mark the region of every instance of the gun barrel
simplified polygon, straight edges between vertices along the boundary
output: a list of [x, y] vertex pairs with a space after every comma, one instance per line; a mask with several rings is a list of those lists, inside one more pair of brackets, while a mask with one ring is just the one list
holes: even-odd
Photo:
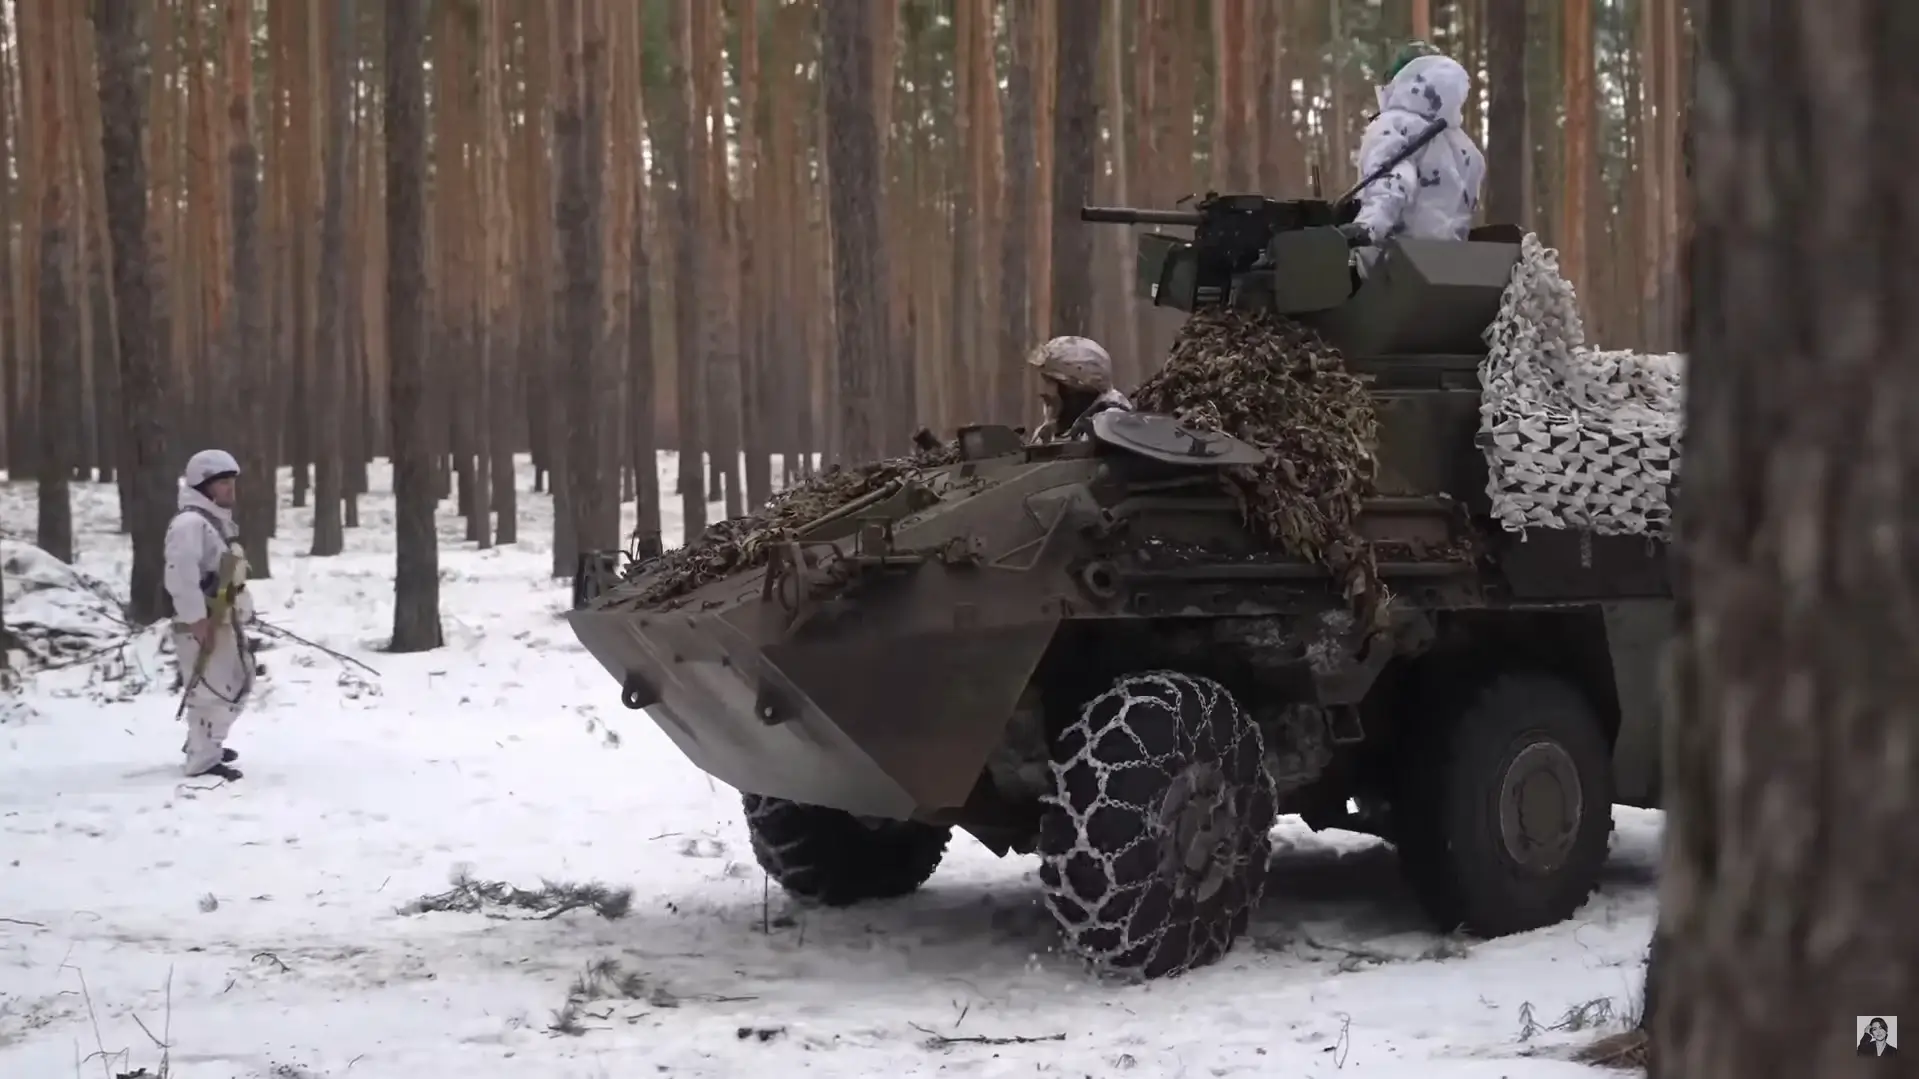
[[1080, 219], [1084, 222], [1147, 225], [1196, 226], [1202, 222], [1202, 213], [1194, 211], [1141, 209], [1120, 207], [1081, 206]]

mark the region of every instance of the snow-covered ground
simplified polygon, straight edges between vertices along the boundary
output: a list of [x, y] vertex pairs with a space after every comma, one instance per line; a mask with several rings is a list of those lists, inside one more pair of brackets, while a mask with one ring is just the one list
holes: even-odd
[[[546, 497], [523, 493], [520, 545], [476, 552], [448, 506], [440, 517], [444, 650], [408, 657], [379, 653], [391, 621], [392, 528], [386, 469], [379, 466], [345, 556], [309, 559], [307, 512], [283, 509], [271, 580], [255, 584], [262, 617], [380, 669], [374, 680], [306, 648], [282, 643], [262, 654], [269, 672], [231, 740], [246, 778], [233, 785], [181, 780], [169, 663], [157, 634], [35, 677], [0, 712], [0, 1077], [27, 1079], [168, 1074], [184, 1079], [490, 1077], [1045, 1075], [1543, 1077], [1588, 1073], [1556, 1056], [1632, 1006], [1652, 913], [1659, 816], [1621, 809], [1606, 886], [1574, 923], [1494, 942], [1459, 944], [1430, 934], [1398, 880], [1391, 851], [1371, 840], [1282, 821], [1267, 901], [1251, 937], [1223, 962], [1166, 984], [1101, 985], [1055, 949], [1030, 858], [997, 859], [962, 835], [927, 890], [902, 900], [841, 911], [790, 912], [752, 861], [735, 793], [693, 769], [649, 721], [620, 707], [617, 687], [574, 641], [562, 618], [568, 587], [547, 577], [551, 515]], [[74, 487], [81, 583], [60, 589], [64, 567], [7, 544], [7, 622], [73, 622], [110, 645], [124, 634], [84, 582], [124, 591], [126, 554], [111, 486]], [[581, 909], [547, 920], [508, 920], [476, 913], [399, 913], [459, 868], [533, 888], [543, 879], [631, 886], [631, 913], [615, 921]], [[570, 1034], [549, 1029], [582, 971], [609, 958], [628, 976], [623, 998], [585, 1003]], [[32, 486], [0, 484], [0, 533], [31, 539]], [[66, 636], [68, 656], [93, 649]]]

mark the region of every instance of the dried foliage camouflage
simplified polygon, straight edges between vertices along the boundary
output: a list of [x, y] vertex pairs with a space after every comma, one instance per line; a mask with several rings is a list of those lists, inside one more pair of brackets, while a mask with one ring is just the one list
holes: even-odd
[[649, 576], [643, 588], [615, 592], [606, 604], [612, 609], [640, 609], [666, 603], [713, 581], [765, 565], [773, 547], [790, 539], [800, 529], [837, 510], [866, 499], [880, 500], [902, 488], [911, 477], [923, 470], [955, 463], [960, 459], [957, 443], [925, 447], [911, 454], [852, 467], [833, 466], [775, 495], [763, 508], [746, 515], [717, 522], [685, 546], [666, 551], [661, 557], [634, 566], [627, 577]]
[[1378, 419], [1364, 381], [1348, 371], [1343, 356], [1310, 327], [1266, 312], [1214, 307], [1194, 313], [1181, 328], [1165, 366], [1134, 392], [1134, 404], [1141, 410], [1174, 414], [1195, 428], [1223, 431], [1268, 452], [1264, 464], [1227, 470], [1230, 484], [1249, 528], [1290, 555], [1326, 566], [1364, 626], [1383, 629], [1386, 598], [1371, 545], [1356, 530], [1362, 502], [1374, 489]]
[[[1248, 526], [1288, 554], [1326, 566], [1364, 626], [1383, 628], [1386, 594], [1379, 580], [1374, 552], [1355, 527], [1363, 501], [1373, 490], [1378, 420], [1363, 380], [1348, 371], [1342, 356], [1309, 327], [1265, 312], [1216, 309], [1197, 312], [1183, 325], [1166, 364], [1132, 396], [1138, 409], [1175, 415], [1196, 428], [1225, 431], [1268, 452], [1266, 463], [1227, 472]], [[710, 525], [695, 541], [631, 568], [627, 579], [646, 578], [642, 587], [619, 589], [604, 601], [612, 609], [640, 609], [668, 603], [710, 582], [765, 565], [772, 549], [814, 521], [862, 500], [888, 498], [918, 472], [957, 462], [957, 444], [934, 445], [912, 454], [853, 467], [833, 467], [779, 494], [758, 512]]]

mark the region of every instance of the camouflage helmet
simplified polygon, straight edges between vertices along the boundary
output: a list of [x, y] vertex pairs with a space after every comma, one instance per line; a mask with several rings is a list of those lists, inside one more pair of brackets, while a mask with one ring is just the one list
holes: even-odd
[[1386, 73], [1385, 82], [1390, 82], [1412, 61], [1421, 57], [1443, 55], [1443, 51], [1423, 40], [1413, 39], [1401, 48], [1395, 56]]
[[1027, 362], [1042, 377], [1066, 389], [1100, 393], [1113, 389], [1113, 366], [1109, 354], [1099, 343], [1089, 338], [1077, 336], [1061, 336], [1053, 338], [1034, 348], [1027, 357]]

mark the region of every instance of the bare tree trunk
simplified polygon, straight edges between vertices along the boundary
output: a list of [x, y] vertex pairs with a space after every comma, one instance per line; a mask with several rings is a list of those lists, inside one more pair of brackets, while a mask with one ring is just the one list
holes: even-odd
[[[75, 556], [69, 480], [77, 449], [78, 397], [76, 386], [81, 364], [77, 284], [74, 278], [74, 174], [66, 151], [69, 114], [62, 95], [64, 49], [47, 47], [39, 63], [40, 165], [42, 180], [38, 297], [39, 339], [39, 442], [36, 544], [60, 560], [70, 563]], [[70, 11], [61, 0], [45, 0], [37, 12], [42, 44], [62, 41]]]
[[617, 523], [613, 535], [603, 534], [606, 517], [599, 436], [603, 301], [601, 273], [602, 259], [600, 77], [605, 43], [600, 21], [585, 9], [594, 0], [557, 0], [558, 26], [561, 33], [562, 86], [561, 105], [555, 116], [556, 149], [559, 153], [557, 227], [565, 284], [560, 326], [568, 363], [565, 374], [568, 440], [565, 456], [567, 504], [575, 525], [571, 534], [581, 551], [617, 547]]
[[1585, 294], [1592, 282], [1588, 237], [1589, 201], [1597, 170], [1595, 166], [1595, 104], [1592, 0], [1566, 0], [1561, 10], [1565, 121], [1563, 213], [1557, 240], [1566, 277], [1580, 293], [1581, 310], [1590, 320], [1595, 310]]
[[231, 212], [231, 259], [232, 303], [229, 340], [234, 392], [223, 404], [223, 427], [234, 433], [243, 474], [237, 518], [247, 555], [249, 577], [270, 578], [269, 539], [277, 509], [277, 473], [273, 449], [276, 411], [272, 407], [266, 280], [262, 262], [260, 158], [253, 136], [252, 20], [250, 0], [226, 0], [227, 97], [229, 193]]
[[[342, 509], [344, 446], [341, 441], [339, 420], [344, 412], [345, 351], [342, 346], [346, 322], [345, 208], [347, 144], [352, 103], [351, 69], [354, 45], [354, 0], [331, 0], [335, 18], [327, 44], [326, 124], [317, 306], [313, 362], [308, 371], [313, 398], [313, 413], [320, 418], [310, 447], [314, 468], [312, 556], [340, 555], [344, 548]], [[313, 29], [321, 27], [315, 0]]]
[[[660, 532], [662, 503], [657, 460], [658, 445], [655, 416], [656, 383], [651, 259], [647, 231], [647, 184], [644, 160], [636, 161], [633, 197], [634, 231], [631, 254], [632, 282], [628, 299], [627, 414], [631, 417], [630, 452], [635, 478], [636, 526], [641, 533], [652, 534]], [[639, 157], [637, 139], [632, 152]]]
[[760, 92], [761, 79], [759, 3], [755, 2], [733, 3], [740, 47], [738, 84], [741, 103], [741, 116], [736, 138], [741, 191], [733, 221], [738, 253], [738, 302], [734, 311], [739, 349], [744, 480], [747, 511], [756, 511], [771, 498], [769, 398], [767, 392], [765, 341], [762, 334], [766, 253], [770, 245], [770, 231], [753, 227], [763, 219], [763, 207], [767, 196], [766, 169], [761, 157]]
[[1488, 0], [1488, 76], [1490, 103], [1488, 121], [1486, 222], [1513, 225], [1525, 223], [1526, 161], [1530, 151], [1526, 143], [1528, 105], [1526, 91], [1527, 0]]
[[1919, 815], [1919, 673], [1915, 542], [1907, 492], [1919, 468], [1919, 366], [1919, 281], [1901, 259], [1860, 258], [1861, 250], [1904, 251], [1919, 243], [1919, 216], [1884, 212], [1896, 181], [1919, 163], [1919, 134], [1907, 113], [1919, 83], [1908, 49], [1919, 11], [1904, 0], [1829, 4], [1719, 0], [1700, 6], [1700, 85], [1717, 89], [1699, 113], [1697, 229], [1692, 258], [1694, 312], [1683, 484], [1681, 625], [1666, 746], [1668, 811], [1653, 1015], [1655, 1078], [1909, 1074], [1888, 1060], [1855, 1065], [1856, 1017], [1919, 1015], [1919, 862], [1910, 857], [1912, 821]]
[[699, 296], [697, 287], [700, 202], [705, 196], [697, 184], [694, 147], [690, 4], [705, 0], [671, 0], [662, 101], [655, 133], [674, 196], [673, 231], [674, 252], [673, 291], [675, 306], [674, 335], [676, 355], [676, 441], [678, 449], [678, 478], [685, 540], [696, 539], [706, 527], [707, 477], [703, 462], [704, 436], [701, 403], [702, 383]]
[[121, 385], [119, 423], [124, 435], [118, 442], [127, 502], [126, 524], [132, 537], [132, 564], [128, 613], [142, 625], [165, 615], [163, 538], [173, 509], [169, 497], [173, 490], [165, 421], [169, 390], [156, 333], [147, 212], [148, 184], [144, 148], [145, 104], [138, 85], [144, 49], [137, 11], [131, 4], [104, 4], [97, 7], [97, 57], [108, 223], [111, 239]]
[[882, 414], [879, 378], [889, 323], [884, 283], [888, 273], [876, 209], [882, 202], [880, 143], [874, 110], [874, 64], [873, 23], [865, 0], [821, 0], [825, 125], [837, 347], [841, 458], [850, 463], [868, 462], [881, 454], [884, 430], [893, 423]]
[[[980, 177], [972, 164], [972, 146], [983, 136], [975, 128], [977, 94], [971, 85], [981, 78], [981, 65], [974, 57], [980, 39], [974, 27], [987, 16], [980, 3], [960, 1], [954, 8], [952, 64], [956, 97], [952, 111], [952, 135], [947, 141], [951, 163], [950, 230], [952, 235], [947, 290], [948, 315], [944, 361], [943, 397], [954, 404], [972, 397], [969, 373], [979, 349], [980, 330], [973, 301], [980, 272], [978, 236], [982, 227]], [[886, 372], [880, 371], [882, 401]]]
[[1212, 132], [1211, 174], [1216, 188], [1223, 191], [1245, 191], [1249, 184], [1247, 105], [1245, 61], [1249, 24], [1244, 0], [1212, 0], [1215, 59], [1215, 90]]
[[1096, 161], [1095, 143], [1098, 137], [1097, 65], [1103, 0], [1056, 0], [1058, 12], [1056, 104], [1054, 130], [1054, 169], [1051, 260], [1052, 264], [1052, 335], [1085, 334], [1090, 330], [1093, 286], [1092, 269], [1094, 246], [1091, 228], [1079, 218], [1080, 207], [1092, 200]]
[[426, 113], [424, 77], [427, 0], [385, 0], [385, 123], [387, 264], [387, 348], [389, 368], [390, 452], [396, 508], [395, 615], [391, 651], [416, 652], [438, 648], [444, 643], [439, 615], [439, 578], [435, 516], [437, 497], [431, 437], [426, 427], [425, 377], [426, 293], [425, 265]]
[[1035, 4], [1008, 4], [1004, 14], [1010, 24], [1012, 46], [1007, 81], [1004, 136], [1005, 140], [1006, 190], [1000, 252], [1000, 334], [997, 346], [993, 419], [1017, 425], [1023, 410], [1022, 398], [1027, 374], [1023, 356], [1035, 345], [1030, 298], [1031, 241], [1035, 225], [1035, 176], [1030, 164], [1036, 157], [1035, 106], [1033, 61], [1038, 15]]
[[[0, 245], [0, 429], [0, 454], [13, 481], [32, 477], [31, 454], [23, 437], [30, 422], [30, 411], [24, 398], [27, 374], [26, 351], [19, 321], [20, 304], [15, 296], [16, 269], [14, 244]], [[30, 135], [19, 113], [22, 95], [16, 91], [15, 66], [18, 49], [0, 51], [0, 157], [19, 163], [18, 175], [10, 179], [0, 176], [0, 236], [14, 236], [27, 179], [31, 178], [26, 163], [30, 156], [25, 141]], [[15, 5], [14, 27], [17, 42], [26, 42], [19, 16], [21, 5]], [[21, 257], [26, 253], [24, 243], [17, 248]]]
[[508, 141], [502, 88], [503, 40], [510, 30], [502, 0], [484, 0], [482, 7], [485, 34], [481, 73], [484, 143], [482, 153], [483, 204], [486, 217], [486, 284], [483, 294], [483, 368], [490, 383], [487, 394], [486, 420], [493, 429], [488, 443], [493, 457], [491, 469], [494, 541], [499, 544], [517, 543], [517, 471], [514, 450], [516, 444], [514, 419], [520, 399], [521, 371], [515, 354], [516, 326], [510, 307], [514, 222], [509, 190]]

